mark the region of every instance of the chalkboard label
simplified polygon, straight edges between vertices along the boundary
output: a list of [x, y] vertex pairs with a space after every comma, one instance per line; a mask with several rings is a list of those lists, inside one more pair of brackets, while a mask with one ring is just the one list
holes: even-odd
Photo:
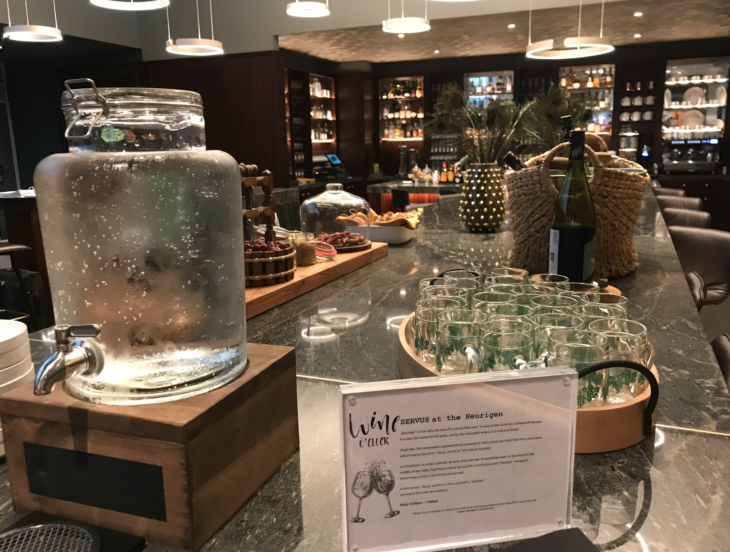
[[33, 494], [159, 521], [166, 522], [166, 510], [162, 467], [150, 464], [25, 442], [24, 446], [29, 489]]

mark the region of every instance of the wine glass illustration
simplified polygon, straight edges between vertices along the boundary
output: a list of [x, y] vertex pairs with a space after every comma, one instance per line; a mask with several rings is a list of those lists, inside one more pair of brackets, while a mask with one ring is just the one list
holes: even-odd
[[365, 521], [365, 519], [360, 517], [360, 511], [362, 499], [366, 498], [372, 494], [374, 485], [373, 478], [371, 471], [368, 469], [357, 473], [352, 486], [352, 491], [355, 496], [359, 498], [358, 509], [355, 517], [351, 519], [352, 522], [357, 523], [361, 523]]
[[375, 489], [379, 494], [384, 494], [387, 500], [390, 511], [383, 517], [390, 518], [397, 516], [400, 512], [393, 510], [389, 497], [390, 492], [392, 491], [395, 485], [395, 478], [391, 470], [382, 470], [379, 466], [375, 466], [374, 483]]

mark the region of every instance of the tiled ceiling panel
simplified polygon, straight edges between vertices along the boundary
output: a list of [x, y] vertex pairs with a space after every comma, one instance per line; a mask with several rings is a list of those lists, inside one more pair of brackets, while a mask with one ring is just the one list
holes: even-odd
[[[493, 14], [474, 17], [432, 20], [429, 32], [398, 37], [384, 32], [377, 26], [373, 26], [279, 36], [279, 45], [284, 48], [339, 62], [359, 61], [390, 62], [448, 57], [492, 55], [524, 52], [528, 41], [528, 12], [519, 12], [510, 14]], [[604, 36], [612, 40], [615, 45], [723, 37], [730, 37], [730, 0], [638, 0], [634, 1], [606, 3], [605, 9]], [[553, 38], [559, 45], [565, 37], [577, 35], [578, 7], [534, 11], [533, 15], [532, 42]], [[582, 35], [599, 35], [601, 5], [595, 4], [583, 7], [582, 22]], [[643, 12], [643, 17], [634, 17], [636, 11]], [[514, 23], [515, 29], [507, 28]]]

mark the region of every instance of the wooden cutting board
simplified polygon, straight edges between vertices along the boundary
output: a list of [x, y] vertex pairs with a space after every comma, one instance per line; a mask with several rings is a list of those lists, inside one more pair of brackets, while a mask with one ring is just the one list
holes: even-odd
[[328, 262], [318, 262], [312, 266], [298, 267], [292, 280], [277, 285], [246, 289], [246, 318], [249, 319], [302, 295], [312, 290], [388, 255], [388, 247], [386, 243], [373, 242], [372, 247], [364, 251], [351, 253], [338, 253], [337, 260]]

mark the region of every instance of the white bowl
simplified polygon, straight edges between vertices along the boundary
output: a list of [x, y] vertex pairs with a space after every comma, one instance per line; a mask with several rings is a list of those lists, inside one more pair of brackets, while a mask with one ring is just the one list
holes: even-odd
[[415, 231], [404, 226], [386, 226], [370, 225], [370, 241], [377, 242], [382, 242], [390, 244], [402, 244], [408, 242], [413, 238]]
[[0, 371], [0, 386], [13, 381], [20, 377], [24, 376], [28, 371], [28, 370], [33, 368], [33, 363], [30, 355], [19, 362]]
[[1, 353], [0, 354], [0, 371], [12, 366], [15, 365], [31, 355], [30, 342], [28, 341], [16, 349]]
[[17, 349], [30, 340], [28, 337], [27, 326], [21, 322], [8, 320], [0, 320], [0, 354]]

